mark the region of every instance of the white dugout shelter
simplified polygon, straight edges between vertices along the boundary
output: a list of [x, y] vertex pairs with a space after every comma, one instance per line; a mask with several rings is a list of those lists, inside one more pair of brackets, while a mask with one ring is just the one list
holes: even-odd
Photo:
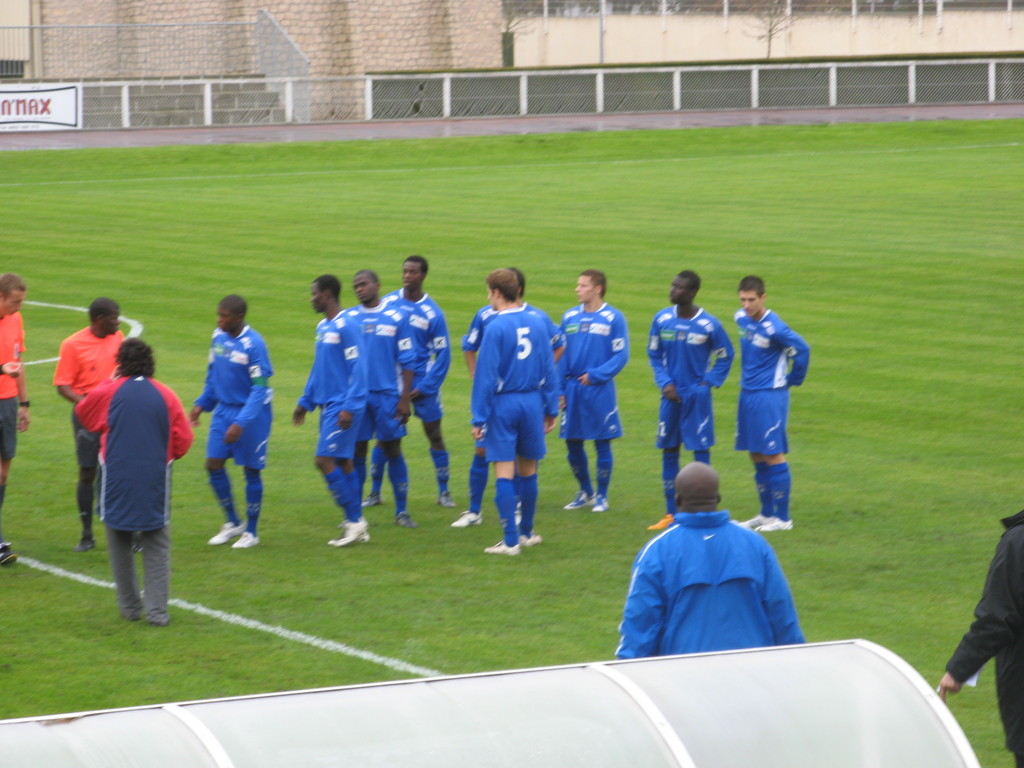
[[433, 768], [538, 766], [593, 768], [736, 768], [742, 766], [802, 768], [943, 768], [980, 766], [961, 729], [930, 686], [902, 659], [872, 642], [852, 641], [447, 677], [0, 721], [0, 765], [37, 768], [324, 768], [337, 766]]

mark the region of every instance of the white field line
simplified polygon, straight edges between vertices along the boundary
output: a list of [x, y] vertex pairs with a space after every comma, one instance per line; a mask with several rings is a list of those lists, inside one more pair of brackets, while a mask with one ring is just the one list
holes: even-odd
[[[402, 660], [390, 658], [344, 644], [274, 625], [267, 624], [235, 614], [209, 608], [203, 605], [173, 598], [168, 601], [171, 606], [240, 627], [273, 635], [277, 637], [327, 651], [357, 658], [397, 671], [424, 677], [439, 677], [443, 672], [411, 664]], [[63, 578], [69, 579], [83, 584], [114, 590], [115, 584], [70, 571], [26, 557], [20, 557], [18, 563]]]
[[645, 158], [544, 163], [527, 163], [469, 166], [446, 166], [430, 168], [350, 169], [211, 175], [66, 180], [0, 183], [0, 188], [15, 188], [68, 185], [206, 181], [339, 175], [416, 174], [424, 173], [479, 171], [488, 172], [505, 169], [527, 171], [544, 168], [569, 168], [611, 165], [634, 165], [703, 162], [717, 162], [756, 159], [777, 159], [813, 157], [881, 155], [940, 152], [958, 152], [989, 149], [1015, 148], [1023, 145], [1020, 141], [1003, 143], [883, 149], [767, 153], [698, 156], [681, 158]]
[[[25, 300], [24, 304], [41, 307], [60, 309], [87, 313], [89, 308]], [[126, 317], [122, 315], [121, 320], [129, 325], [129, 332], [126, 337], [137, 337], [143, 332], [144, 328], [142, 323], [131, 318]], [[56, 362], [59, 358], [55, 357], [45, 359], [26, 361], [25, 365], [41, 364], [52, 362]]]

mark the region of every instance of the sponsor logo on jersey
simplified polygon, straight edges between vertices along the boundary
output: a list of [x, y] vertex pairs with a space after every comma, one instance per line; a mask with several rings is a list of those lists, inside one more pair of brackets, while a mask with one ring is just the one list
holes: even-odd
[[248, 365], [249, 361], [249, 355], [239, 350], [232, 350], [228, 356], [230, 362], [244, 365]]
[[759, 348], [766, 349], [770, 347], [770, 339], [767, 337], [759, 334], [755, 334], [750, 338], [753, 345]]
[[375, 329], [375, 336], [394, 337], [397, 333], [397, 327], [393, 325], [377, 325]]
[[353, 360], [358, 358], [358, 348], [355, 346], [345, 347], [344, 353], [347, 360]]
[[433, 348], [436, 350], [447, 348], [448, 344], [448, 340], [446, 336], [438, 336], [433, 339]]
[[611, 332], [611, 326], [603, 323], [592, 323], [590, 326], [589, 333], [605, 336], [609, 336]]
[[702, 345], [707, 343], [708, 338], [708, 334], [691, 333], [693, 332], [687, 334], [687, 338], [686, 340], [688, 344], [698, 345]]
[[373, 335], [376, 331], [376, 323], [364, 323], [363, 326], [363, 333]]
[[212, 355], [218, 356], [222, 356], [226, 353], [226, 349], [223, 344], [219, 343], [215, 343], [212, 347]]
[[480, 332], [476, 329], [472, 329], [467, 336], [467, 342], [471, 345], [475, 344], [477, 340]]
[[565, 334], [574, 334], [580, 331], [580, 323], [572, 323], [565, 326]]
[[612, 340], [611, 348], [613, 352], [619, 352], [625, 349], [625, 338], [617, 338]]
[[331, 344], [339, 344], [341, 341], [341, 337], [340, 333], [334, 332], [328, 332], [323, 335], [322, 343]]
[[[410, 350], [412, 347], [412, 340], [408, 338], [403, 338], [398, 340], [398, 350]], [[396, 329], [392, 329], [393, 332]], [[389, 335], [395, 335], [393, 333]]]
[[415, 315], [410, 318], [410, 324], [417, 329], [426, 330], [429, 328], [429, 321], [426, 317]]
[[656, 350], [658, 347], [659, 335], [652, 335], [649, 339], [649, 343], [648, 348], [651, 350]]
[[249, 366], [249, 374], [251, 379], [257, 379], [263, 376], [260, 366], [256, 364]]

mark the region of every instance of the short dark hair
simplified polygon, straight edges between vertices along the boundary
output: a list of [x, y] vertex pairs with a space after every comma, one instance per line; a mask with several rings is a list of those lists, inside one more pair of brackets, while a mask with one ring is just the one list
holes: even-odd
[[226, 296], [219, 302], [218, 307], [232, 314], [244, 317], [247, 313], [247, 304], [242, 296], [235, 294], [231, 294]]
[[134, 336], [123, 341], [117, 353], [117, 368], [120, 376], [133, 377], [138, 376], [153, 377], [155, 369], [155, 365], [152, 348], [144, 341]]
[[117, 302], [111, 299], [104, 297], [98, 297], [89, 306], [89, 314], [90, 320], [95, 320], [101, 317], [116, 316], [120, 314], [120, 308]]
[[762, 296], [766, 293], [765, 283], [763, 279], [755, 275], [748, 275], [741, 279], [738, 287], [738, 291], [754, 291], [758, 296]]
[[354, 279], [357, 279], [361, 276], [365, 276], [372, 282], [379, 285], [380, 283], [379, 277], [375, 271], [368, 269], [361, 269], [354, 275]]
[[690, 287], [695, 293], [698, 292], [701, 286], [701, 279], [699, 275], [692, 270], [683, 270], [676, 275], [676, 279], [683, 279], [687, 281]]
[[515, 267], [509, 267], [508, 269], [515, 274], [518, 285], [518, 295], [521, 296], [525, 295], [526, 277], [522, 271]]
[[580, 273], [579, 277], [585, 277], [589, 278], [592, 284], [600, 288], [600, 294], [602, 298], [605, 296], [607, 282], [605, 272], [595, 269], [587, 269]]
[[412, 262], [418, 264], [423, 275], [426, 275], [428, 271], [428, 264], [427, 259], [422, 256], [413, 254], [407, 257], [403, 263]]
[[507, 268], [493, 270], [487, 277], [487, 287], [491, 290], [498, 290], [506, 301], [512, 302], [516, 301], [518, 297], [519, 283], [514, 270]]
[[0, 276], [0, 295], [8, 296], [15, 291], [27, 291], [26, 284], [20, 276], [14, 273], [5, 273]]
[[313, 282], [321, 292], [327, 292], [331, 294], [335, 300], [339, 299], [341, 288], [340, 282], [336, 276], [331, 274], [324, 274], [316, 278]]

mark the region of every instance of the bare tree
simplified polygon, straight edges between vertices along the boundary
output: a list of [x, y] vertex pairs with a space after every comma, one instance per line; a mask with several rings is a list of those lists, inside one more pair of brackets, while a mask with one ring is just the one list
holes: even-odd
[[532, 22], [531, 16], [535, 15], [536, 11], [533, 7], [536, 3], [529, 0], [503, 0], [502, 7], [503, 13], [502, 44], [503, 66], [514, 66], [514, 43], [516, 35], [527, 30]]
[[749, 6], [751, 14], [755, 17], [754, 25], [757, 31], [756, 39], [766, 41], [766, 58], [771, 58], [773, 41], [780, 35], [791, 28], [795, 20], [792, 8], [791, 0], [752, 0]]

